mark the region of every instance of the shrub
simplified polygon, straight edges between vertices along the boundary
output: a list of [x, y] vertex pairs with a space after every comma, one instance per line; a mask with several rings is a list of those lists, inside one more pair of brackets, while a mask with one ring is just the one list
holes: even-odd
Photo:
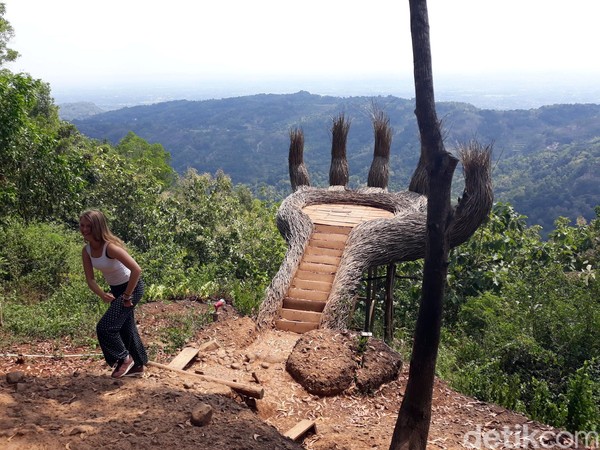
[[0, 248], [1, 275], [3, 280], [3, 286], [6, 291], [14, 290], [21, 301], [27, 302], [49, 298], [55, 290], [77, 273], [81, 273], [81, 253], [82, 243], [78, 235], [62, 226], [46, 223], [34, 223], [27, 225], [17, 221], [11, 221], [0, 229], [0, 240], [3, 244]]
[[567, 404], [567, 410], [566, 425], [569, 430], [573, 432], [578, 431], [596, 431], [600, 430], [600, 408], [598, 400], [599, 399], [600, 379], [592, 380], [592, 361], [586, 361], [584, 365], [580, 368], [570, 377], [566, 394]]

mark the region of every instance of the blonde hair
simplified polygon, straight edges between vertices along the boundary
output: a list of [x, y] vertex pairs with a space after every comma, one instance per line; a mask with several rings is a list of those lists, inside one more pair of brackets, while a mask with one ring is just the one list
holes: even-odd
[[91, 233], [96, 241], [103, 242], [113, 243], [121, 248], [125, 248], [124, 242], [111, 232], [105, 215], [99, 210], [93, 209], [85, 210], [80, 216], [80, 220], [85, 219], [91, 223]]

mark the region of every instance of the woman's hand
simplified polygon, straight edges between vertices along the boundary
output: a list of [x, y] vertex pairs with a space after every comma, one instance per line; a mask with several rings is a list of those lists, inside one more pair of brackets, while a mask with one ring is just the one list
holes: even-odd
[[132, 296], [130, 295], [123, 294], [122, 296], [123, 302], [123, 306], [127, 308], [129, 308], [133, 307], [132, 298]]
[[101, 297], [104, 302], [109, 303], [110, 303], [115, 299], [112, 293], [108, 292], [104, 292]]

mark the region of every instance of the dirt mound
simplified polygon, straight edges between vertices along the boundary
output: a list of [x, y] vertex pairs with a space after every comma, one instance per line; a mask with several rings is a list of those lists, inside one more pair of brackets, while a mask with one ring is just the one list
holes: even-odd
[[[391, 381], [396, 380], [402, 369], [403, 363], [400, 355], [379, 339], [370, 338], [362, 343], [359, 347], [359, 351], [362, 355], [355, 378], [356, 387], [360, 392], [367, 393], [375, 391], [382, 385]], [[364, 345], [364, 350], [360, 348]]]
[[[173, 448], [187, 449], [198, 448], [231, 449], [297, 449], [302, 447], [283, 437], [277, 430], [260, 419], [245, 405], [228, 396], [203, 393], [165, 374], [151, 373], [146, 378], [113, 380], [105, 374], [95, 373], [74, 377], [66, 375], [49, 379], [29, 378], [15, 387], [1, 383], [0, 408], [3, 412], [0, 422], [0, 447], [4, 449], [84, 449]], [[195, 408], [202, 404], [209, 404], [214, 412], [209, 425], [201, 427], [193, 426], [190, 420]]]
[[374, 391], [384, 383], [391, 381], [397, 378], [402, 367], [402, 362], [399, 354], [390, 349], [385, 343], [377, 339], [363, 337], [356, 333], [321, 329], [310, 331], [299, 338], [286, 363], [286, 369], [298, 383], [302, 385], [309, 393], [322, 396], [330, 396], [337, 395], [351, 388], [356, 381], [355, 388], [360, 392]]
[[313, 330], [302, 336], [297, 342], [286, 363], [286, 369], [298, 383], [302, 385], [309, 393], [324, 396], [331, 396], [339, 394], [351, 386], [357, 362], [354, 360], [353, 343], [347, 335], [329, 330]]

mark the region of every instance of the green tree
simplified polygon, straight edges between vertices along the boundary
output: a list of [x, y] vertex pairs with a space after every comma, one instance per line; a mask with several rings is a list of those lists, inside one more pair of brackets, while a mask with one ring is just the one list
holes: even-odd
[[0, 2], [0, 67], [7, 62], [10, 62], [16, 60], [20, 54], [18, 52], [12, 49], [8, 48], [8, 42], [14, 35], [14, 31], [12, 27], [8, 21], [4, 17], [6, 10], [5, 4]]
[[109, 218], [113, 231], [122, 239], [142, 251], [147, 251], [157, 241], [162, 238], [157, 235], [156, 224], [158, 220], [157, 204], [159, 197], [164, 190], [162, 180], [155, 177], [153, 172], [147, 173], [139, 171], [139, 164], [121, 155], [110, 145], [91, 141], [82, 149], [86, 163], [84, 176], [87, 182], [83, 200], [84, 208], [97, 208], [102, 210]]
[[148, 174], [161, 181], [164, 186], [168, 186], [174, 182], [176, 178], [176, 173], [170, 165], [171, 158], [162, 145], [157, 143], [151, 144], [134, 133], [130, 131], [118, 144], [116, 147], [117, 152], [128, 159], [134, 164], [139, 166], [139, 171]]
[[76, 193], [83, 187], [78, 172], [74, 170], [71, 159], [78, 156], [59, 144], [64, 126], [58, 119], [57, 109], [50, 95], [49, 85], [26, 74], [14, 74], [7, 70], [0, 70], [0, 217], [16, 215], [27, 221], [38, 219], [63, 218], [69, 215], [77, 198]]

